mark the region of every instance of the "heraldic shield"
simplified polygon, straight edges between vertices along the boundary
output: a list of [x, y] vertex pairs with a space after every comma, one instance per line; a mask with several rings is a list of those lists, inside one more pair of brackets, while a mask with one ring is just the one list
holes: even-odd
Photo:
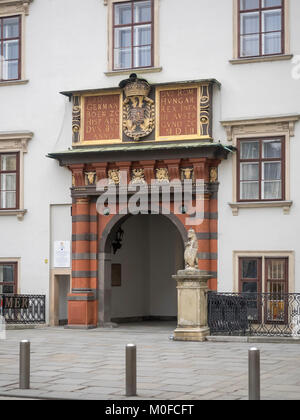
[[154, 101], [148, 97], [151, 88], [147, 81], [143, 79], [138, 79], [136, 74], [131, 74], [129, 79], [125, 80], [120, 83], [120, 87], [123, 88], [126, 98], [123, 103], [123, 130], [126, 135], [138, 142], [142, 138], [148, 136], [153, 131], [155, 124], [155, 108]]

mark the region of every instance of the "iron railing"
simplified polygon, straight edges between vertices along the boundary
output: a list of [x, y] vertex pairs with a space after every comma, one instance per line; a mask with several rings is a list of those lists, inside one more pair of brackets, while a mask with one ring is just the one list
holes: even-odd
[[224, 293], [208, 292], [208, 324], [212, 335], [238, 335], [261, 336], [287, 336], [300, 337], [300, 294], [255, 293]]
[[30, 295], [8, 294], [0, 294], [0, 315], [4, 317], [5, 322], [8, 324], [42, 324], [46, 322], [45, 309], [46, 298], [45, 295]]

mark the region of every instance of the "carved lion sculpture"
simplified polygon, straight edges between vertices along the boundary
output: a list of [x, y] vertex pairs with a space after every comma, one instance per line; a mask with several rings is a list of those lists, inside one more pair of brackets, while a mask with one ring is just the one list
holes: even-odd
[[188, 232], [188, 240], [185, 245], [184, 260], [185, 258], [185, 268], [188, 269], [194, 269], [192, 270], [198, 269], [198, 260], [197, 256], [198, 250], [198, 243], [196, 235], [194, 229], [190, 229]]

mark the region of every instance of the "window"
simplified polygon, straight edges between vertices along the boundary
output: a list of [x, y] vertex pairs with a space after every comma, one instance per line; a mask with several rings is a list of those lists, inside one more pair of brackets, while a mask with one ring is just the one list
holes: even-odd
[[0, 132], [0, 217], [12, 216], [16, 215], [21, 221], [28, 210], [24, 210], [24, 156], [28, 150], [28, 142], [33, 138], [33, 133], [29, 131], [18, 131], [16, 132]]
[[238, 140], [238, 201], [275, 201], [284, 200], [285, 187], [284, 178], [285, 169], [284, 160], [285, 141], [282, 137], [280, 138], [248, 139]]
[[0, 210], [7, 209], [18, 209], [18, 195], [19, 173], [19, 159], [17, 153], [1, 153], [0, 156]]
[[0, 262], [0, 294], [12, 294], [17, 293], [17, 264], [16, 262], [12, 263], [8, 262]]
[[[257, 321], [261, 322], [263, 316], [265, 323], [282, 322], [287, 322], [287, 318], [288, 298], [286, 294], [289, 293], [288, 273], [289, 269], [289, 257], [265, 257], [239, 257], [239, 293], [248, 293], [248, 310], [249, 319], [253, 321]], [[253, 301], [249, 296], [253, 292]], [[264, 314], [261, 313], [264, 306]], [[264, 260], [264, 267], [262, 263]]]
[[239, 8], [239, 58], [264, 56], [284, 54], [284, 4], [285, 0], [238, 0]]
[[4, 17], [0, 18], [0, 66], [0, 81], [4, 81], [17, 80], [21, 79], [21, 16], [11, 16], [9, 17]]
[[240, 278], [240, 293], [257, 293], [261, 292], [261, 258], [240, 258], [239, 276]]
[[140, 0], [121, 3], [114, 3], [113, 8], [113, 69], [117, 70], [123, 69], [153, 67], [153, 0]]

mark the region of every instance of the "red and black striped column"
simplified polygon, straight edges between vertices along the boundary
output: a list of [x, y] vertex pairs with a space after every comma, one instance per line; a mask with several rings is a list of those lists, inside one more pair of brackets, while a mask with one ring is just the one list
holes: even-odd
[[91, 201], [89, 197], [76, 198], [72, 206], [72, 290], [68, 297], [68, 326], [89, 328], [96, 327], [97, 323], [97, 228], [97, 221], [96, 204]]

